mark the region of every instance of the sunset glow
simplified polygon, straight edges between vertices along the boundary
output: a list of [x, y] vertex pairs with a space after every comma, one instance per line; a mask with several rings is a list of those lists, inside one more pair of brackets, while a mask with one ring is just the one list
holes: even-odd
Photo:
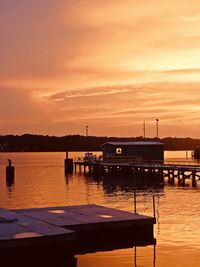
[[138, 136], [143, 135], [143, 121], [146, 121], [146, 136], [152, 137], [156, 135], [155, 119], [159, 117], [159, 133], [161, 137], [170, 136], [184, 137], [188, 136], [200, 138], [197, 126], [200, 122], [200, 36], [199, 32], [200, 20], [200, 2], [195, 0], [187, 1], [176, 0], [172, 1], [118, 0], [79, 0], [75, 1], [71, 0], [56, 1], [52, 0], [18, 0], [0, 0], [0, 40], [1, 44], [0, 55], [1, 60], [0, 69], [0, 120], [1, 134], [14, 134], [31, 133], [55, 135], [80, 134], [85, 134], [85, 125], [89, 125], [89, 134], [100, 136]]

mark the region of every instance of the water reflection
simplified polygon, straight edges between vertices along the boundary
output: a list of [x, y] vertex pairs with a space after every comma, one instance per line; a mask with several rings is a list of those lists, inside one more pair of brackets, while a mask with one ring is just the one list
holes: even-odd
[[136, 191], [149, 190], [151, 189], [154, 192], [159, 192], [163, 191], [164, 185], [163, 183], [157, 182], [151, 182], [150, 180], [138, 179], [141, 177], [116, 177], [104, 176], [102, 180], [103, 184], [104, 191], [107, 193], [113, 193], [111, 192], [121, 191], [128, 192], [138, 190]]
[[8, 198], [12, 198], [12, 193], [15, 187], [15, 183], [14, 178], [6, 178], [6, 184], [8, 196]]
[[36, 259], [30, 258], [24, 261], [23, 259], [19, 260], [20, 259], [14, 260], [6, 260], [4, 261], [2, 266], [5, 267], [19, 267], [17, 266], [24, 267], [64, 267], [77, 267], [77, 258], [73, 256], [69, 257], [64, 258], [66, 259], [58, 259], [54, 260], [53, 258], [40, 259]]
[[7, 187], [12, 189], [13, 187], [14, 189], [14, 185], [15, 183], [14, 178], [6, 178], [6, 185]]
[[[152, 266], [155, 267], [156, 267], [156, 245], [153, 245], [153, 254], [152, 259], [153, 257], [152, 262]], [[134, 247], [134, 267], [136, 267], [138, 266], [137, 262], [138, 264], [137, 257], [137, 251], [138, 247]], [[150, 264], [149, 266], [151, 266]]]
[[[34, 257], [29, 257], [13, 258], [13, 256], [5, 259], [5, 257], [1, 258], [2, 266], [5, 267], [18, 267], [16, 266], [25, 267], [73, 267], [82, 266], [84, 259], [93, 254], [89, 251], [85, 251], [85, 253], [74, 255], [59, 258], [55, 257], [55, 259], [53, 254], [50, 256], [45, 258], [41, 257], [40, 258]], [[141, 265], [141, 260], [148, 263], [148, 267], [153, 266], [151, 267], [156, 267], [156, 244], [148, 246], [147, 254], [145, 255], [146, 248], [139, 246], [127, 246], [129, 247], [123, 246], [119, 247], [118, 250], [114, 250], [120, 255], [124, 253], [124, 252], [129, 253], [133, 260], [132, 265], [130, 261], [130, 266], [136, 267]], [[104, 250], [106, 252], [113, 251], [114, 247], [109, 248]], [[117, 260], [113, 259], [111, 266], [116, 266], [116, 261]], [[97, 254], [103, 253], [101, 249]], [[121, 261], [120, 259], [120, 263], [122, 263]]]
[[71, 174], [65, 174], [65, 181], [66, 185], [68, 185], [70, 181], [73, 177], [73, 175]]

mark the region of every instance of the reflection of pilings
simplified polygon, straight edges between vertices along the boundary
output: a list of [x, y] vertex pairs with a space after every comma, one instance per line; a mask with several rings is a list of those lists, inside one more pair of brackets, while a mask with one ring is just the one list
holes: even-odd
[[154, 253], [153, 266], [154, 267], [156, 266], [156, 245], [154, 245]]
[[153, 194], [153, 214], [154, 218], [156, 218], [155, 209], [155, 196]]
[[[156, 244], [154, 244], [153, 247], [153, 267], [156, 267]], [[135, 245], [134, 250], [134, 267], [137, 267], [137, 248]]]
[[134, 247], [134, 267], [138, 266], [137, 265], [137, 247]]

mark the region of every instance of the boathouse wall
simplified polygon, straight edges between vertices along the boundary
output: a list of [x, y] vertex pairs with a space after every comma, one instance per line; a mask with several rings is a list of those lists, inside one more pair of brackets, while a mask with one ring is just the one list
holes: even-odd
[[159, 142], [109, 142], [102, 145], [103, 157], [104, 160], [115, 159], [119, 159], [126, 158], [126, 157], [134, 159], [138, 161], [153, 161], [157, 160], [162, 161], [164, 160], [164, 144]]

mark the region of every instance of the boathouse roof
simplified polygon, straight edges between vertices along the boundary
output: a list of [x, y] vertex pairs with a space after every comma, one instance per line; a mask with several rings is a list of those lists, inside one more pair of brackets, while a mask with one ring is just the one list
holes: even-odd
[[106, 145], [121, 146], [145, 146], [158, 145], [162, 145], [163, 147], [164, 143], [159, 142], [155, 141], [136, 141], [134, 142], [107, 142], [103, 144], [102, 143], [102, 147]]

